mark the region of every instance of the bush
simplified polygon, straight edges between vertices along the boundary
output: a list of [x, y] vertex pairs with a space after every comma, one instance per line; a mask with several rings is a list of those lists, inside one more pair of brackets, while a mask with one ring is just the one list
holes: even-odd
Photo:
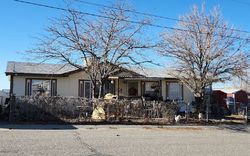
[[178, 109], [177, 103], [168, 102], [148, 101], [144, 101], [140, 99], [136, 100], [129, 99], [115, 100], [110, 100], [106, 101], [103, 99], [97, 99], [89, 100], [84, 98], [66, 97], [16, 97], [11, 99], [10, 104], [11, 102], [11, 112], [10, 116], [12, 121], [53, 121], [57, 120], [62, 121], [72, 121], [76, 122], [89, 120], [93, 111], [97, 106], [101, 106], [105, 111], [106, 121], [118, 121], [134, 119], [146, 119], [161, 118], [168, 119], [168, 121], [172, 121]]

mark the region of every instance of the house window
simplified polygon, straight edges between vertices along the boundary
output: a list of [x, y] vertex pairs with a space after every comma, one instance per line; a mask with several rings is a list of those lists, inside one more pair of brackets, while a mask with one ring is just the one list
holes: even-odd
[[31, 94], [31, 79], [26, 79], [25, 95], [27, 96], [30, 96]]
[[92, 89], [91, 85], [91, 81], [79, 80], [79, 95], [80, 97], [91, 98], [91, 87]]
[[57, 94], [57, 80], [51, 80], [51, 96], [56, 96]]
[[26, 89], [25, 94], [28, 96], [56, 96], [57, 92], [57, 84], [56, 80], [42, 79], [26, 79]]
[[159, 96], [160, 86], [158, 81], [156, 82], [144, 82], [144, 96]]
[[168, 84], [167, 89], [167, 96], [168, 100], [182, 100], [183, 98], [183, 85], [179, 83], [168, 83], [167, 86]]
[[128, 96], [138, 96], [138, 82], [128, 82]]

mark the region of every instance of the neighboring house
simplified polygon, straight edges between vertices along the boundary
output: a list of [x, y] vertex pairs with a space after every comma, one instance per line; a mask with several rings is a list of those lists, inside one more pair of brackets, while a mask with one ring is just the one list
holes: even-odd
[[[222, 92], [220, 94], [224, 96], [225, 96], [224, 100], [228, 109], [233, 113], [236, 113], [238, 110], [247, 106], [249, 102], [249, 94], [248, 92], [241, 89], [234, 88], [231, 88], [227, 89], [221, 89], [217, 90], [218, 93], [218, 91]], [[216, 99], [221, 101], [223, 100], [221, 99]]]
[[0, 91], [0, 105], [6, 104], [5, 103], [6, 98], [10, 97], [9, 96], [6, 92], [2, 91]]
[[[6, 75], [10, 77], [10, 95], [21, 96], [41, 95], [46, 96], [67, 96], [82, 97], [91, 98], [91, 84], [90, 80], [88, 76], [84, 71], [77, 69], [71, 65], [49, 64], [45, 64], [22, 62], [8, 62], [6, 71]], [[109, 78], [109, 81], [105, 85], [104, 92], [114, 94], [121, 98], [122, 97], [156, 96], [160, 97], [164, 100], [183, 100], [188, 103], [194, 101], [194, 96], [191, 90], [181, 83], [179, 83], [178, 79], [171, 77], [158, 77], [153, 75], [147, 76], [124, 68], [119, 71], [114, 72]], [[155, 75], [157, 72], [155, 70]]]
[[224, 92], [220, 90], [213, 90], [212, 94], [213, 102], [214, 103], [218, 106], [221, 107], [227, 108], [227, 103], [226, 102], [227, 98], [227, 94]]
[[213, 90], [212, 93], [212, 113], [215, 114], [230, 114], [229, 111], [227, 104], [227, 94], [224, 92], [220, 90]]

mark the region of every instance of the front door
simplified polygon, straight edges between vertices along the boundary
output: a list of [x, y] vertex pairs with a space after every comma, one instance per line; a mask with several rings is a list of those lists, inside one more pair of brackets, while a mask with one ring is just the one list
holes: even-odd
[[138, 82], [136, 81], [131, 81], [133, 82], [128, 82], [128, 96], [138, 96]]

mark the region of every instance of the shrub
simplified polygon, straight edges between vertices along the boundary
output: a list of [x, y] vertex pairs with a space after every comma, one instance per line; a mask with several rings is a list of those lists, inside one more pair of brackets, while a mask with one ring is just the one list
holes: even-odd
[[71, 119], [76, 122], [77, 121], [84, 121], [89, 120], [93, 111], [97, 106], [102, 107], [105, 111], [106, 121], [121, 121], [125, 119], [129, 120], [132, 119], [146, 119], [161, 118], [168, 119], [168, 121], [172, 121], [178, 109], [177, 103], [166, 102], [150, 101], [144, 101], [140, 99], [134, 100], [123, 99], [121, 100], [110, 100], [106, 101], [103, 99], [93, 99], [91, 100], [83, 98], [69, 97], [32, 97], [15, 97], [11, 99], [11, 112], [10, 116], [12, 121], [53, 121], [57, 120], [62, 121], [68, 121]]

